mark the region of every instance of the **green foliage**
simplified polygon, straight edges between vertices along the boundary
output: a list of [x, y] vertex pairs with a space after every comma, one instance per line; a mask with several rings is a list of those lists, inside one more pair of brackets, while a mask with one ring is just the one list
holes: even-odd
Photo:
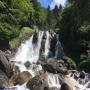
[[88, 24], [81, 25], [81, 27], [79, 29], [81, 33], [86, 33], [90, 32], [90, 24], [86, 23]]
[[23, 12], [27, 15], [31, 12], [33, 11], [31, 0], [12, 0], [12, 6], [14, 9], [18, 9]]
[[4, 10], [2, 9], [6, 8], [5, 3], [1, 1], [0, 2], [0, 10]]
[[23, 27], [20, 32], [19, 36], [18, 37], [13, 39], [9, 41], [9, 43], [12, 48], [14, 48], [19, 45], [23, 40], [24, 42], [24, 38], [25, 40], [31, 32], [32, 33], [36, 31], [35, 30], [28, 27]]
[[12, 8], [10, 10], [12, 14], [13, 14], [16, 19], [17, 17], [17, 20], [22, 27], [26, 25], [26, 23], [27, 23], [30, 16], [30, 14], [32, 14], [34, 10], [32, 5], [31, 0], [12, 0]]
[[32, 16], [33, 20], [31, 20], [35, 23], [33, 24], [37, 26], [41, 29], [44, 28], [44, 24], [47, 16], [47, 10], [45, 8], [41, 7], [40, 3], [36, 0], [32, 0], [34, 11], [33, 18]]
[[89, 73], [90, 73], [90, 58], [89, 60], [85, 60], [80, 63], [78, 67], [79, 67], [79, 70], [84, 70]]
[[[61, 20], [58, 21], [61, 34], [61, 36], [64, 47], [66, 54], [73, 58], [74, 58], [74, 59], [78, 64], [81, 60], [80, 59], [80, 55], [83, 53], [87, 53], [85, 52], [89, 49], [88, 48], [87, 46], [90, 40], [90, 7], [89, 3], [90, 5], [90, 0], [84, 1], [86, 0], [79, 0], [73, 1], [69, 0], [69, 2], [65, 8], [63, 10], [61, 16], [62, 16]], [[83, 46], [82, 44], [83, 42]]]
[[6, 23], [0, 23], [0, 40], [9, 40], [16, 37], [18, 34], [18, 29], [15, 29], [15, 26], [12, 26]]

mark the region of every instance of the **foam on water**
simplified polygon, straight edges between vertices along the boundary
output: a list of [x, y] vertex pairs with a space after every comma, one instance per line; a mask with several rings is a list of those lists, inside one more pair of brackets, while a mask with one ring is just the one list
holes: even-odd
[[61, 86], [59, 80], [59, 76], [56, 74], [48, 74], [48, 79], [47, 80], [50, 88], [57, 87], [55, 88], [60, 88]]
[[30, 61], [32, 63], [33, 62], [37, 62], [37, 61], [39, 58], [40, 51], [42, 38], [43, 34], [43, 32], [39, 32], [38, 37], [37, 45], [36, 43], [35, 45], [32, 43], [33, 39], [33, 35], [24, 43], [22, 43], [20, 47], [19, 47], [14, 59], [15, 61], [22, 62]]
[[[31, 90], [26, 87], [27, 82], [22, 85], [18, 85], [10, 87], [7, 87], [3, 90]], [[0, 90], [1, 90], [1, 89], [0, 88]]]
[[41, 69], [42, 71], [42, 66], [40, 65], [33, 64], [28, 68], [27, 69], [23, 63], [20, 64], [16, 63], [15, 62], [15, 66], [18, 66], [20, 71], [20, 72], [27, 71], [33, 76], [31, 77], [34, 77], [36, 72], [40, 71]]

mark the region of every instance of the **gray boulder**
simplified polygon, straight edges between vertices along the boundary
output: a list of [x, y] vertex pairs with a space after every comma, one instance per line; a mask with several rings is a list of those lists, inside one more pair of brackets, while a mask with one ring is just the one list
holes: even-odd
[[5, 53], [0, 50], [0, 68], [3, 72], [7, 74], [7, 75], [9, 78], [12, 72], [11, 65], [9, 61], [7, 59], [5, 55]]
[[27, 85], [26, 85], [28, 89], [33, 90], [49, 90], [49, 87], [45, 77], [47, 76], [44, 74], [42, 75], [40, 75], [36, 76], [28, 81]]

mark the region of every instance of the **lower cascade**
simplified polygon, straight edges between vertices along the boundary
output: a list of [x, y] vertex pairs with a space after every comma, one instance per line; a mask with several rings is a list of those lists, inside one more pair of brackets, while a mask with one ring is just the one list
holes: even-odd
[[[50, 31], [39, 31], [41, 32], [36, 32], [30, 36], [28, 40], [27, 40], [23, 43], [21, 43], [21, 45], [18, 49], [13, 59], [12, 57], [11, 60], [14, 64], [13, 63], [14, 67], [13, 70], [15, 74], [16, 75], [12, 76], [9, 82], [10, 85], [3, 90], [7, 90], [8, 88], [11, 90], [90, 90], [90, 74], [83, 72], [85, 71], [80, 72], [75, 70], [69, 70], [67, 65], [69, 65], [70, 64], [66, 63], [67, 58], [62, 58], [65, 57], [64, 54], [62, 46], [60, 40], [60, 35]], [[53, 42], [53, 46], [52, 44]]]

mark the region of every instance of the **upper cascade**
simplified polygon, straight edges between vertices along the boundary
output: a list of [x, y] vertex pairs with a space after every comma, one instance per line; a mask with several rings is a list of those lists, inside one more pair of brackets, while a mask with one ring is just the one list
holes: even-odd
[[[63, 55], [63, 51], [59, 38], [59, 34], [54, 33], [56, 32], [46, 31], [47, 32], [43, 31], [39, 31], [41, 32], [36, 32], [30, 36], [30, 38], [23, 43], [21, 45], [18, 49], [15, 55], [15, 56], [14, 60], [19, 62], [19, 61], [23, 62], [30, 61], [31, 63], [34, 62], [36, 63], [42, 56], [43, 54], [44, 59], [50, 58], [53, 57], [57, 59], [57, 58], [60, 59], [61, 59]], [[45, 50], [42, 50], [43, 49]]]

